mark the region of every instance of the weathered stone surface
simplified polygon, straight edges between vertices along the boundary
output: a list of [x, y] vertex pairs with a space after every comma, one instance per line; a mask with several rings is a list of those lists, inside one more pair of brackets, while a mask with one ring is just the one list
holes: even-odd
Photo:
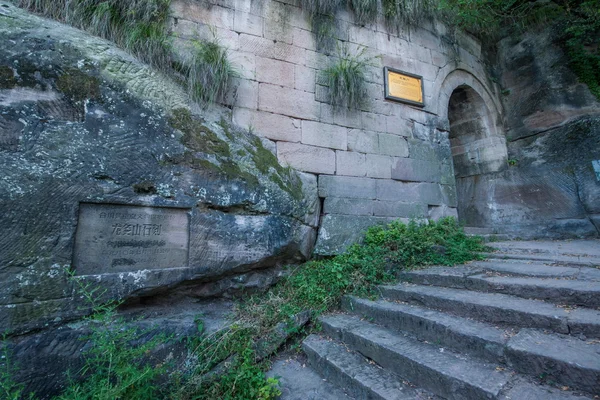
[[358, 215], [365, 215], [369, 216], [373, 215], [374, 201], [369, 199], [356, 199], [348, 198], [328, 197], [325, 199], [323, 212], [326, 214], [335, 214]]
[[361, 240], [367, 229], [371, 226], [379, 224], [385, 224], [389, 222], [389, 218], [369, 216], [349, 215], [338, 215], [330, 214], [323, 217], [319, 231], [318, 240], [314, 252], [319, 255], [333, 255], [341, 253], [346, 250], [349, 246]]
[[452, 308], [461, 315], [495, 323], [501, 322], [514, 324], [522, 326], [549, 329], [559, 333], [568, 333], [569, 329], [567, 323], [567, 312], [552, 305], [540, 301], [520, 299], [501, 294], [470, 292], [451, 289], [404, 284], [396, 286], [387, 286], [382, 288], [384, 297], [403, 301], [416, 302], [434, 308], [445, 309]]
[[[107, 289], [104, 299], [125, 298], [164, 291], [186, 281], [208, 281], [309, 257], [314, 243], [319, 206], [316, 181], [279, 165], [275, 156], [256, 137], [228, 123], [227, 111], [216, 107], [200, 112], [180, 87], [107, 42], [80, 31], [30, 15], [3, 2], [0, 30], [0, 62], [14, 70], [15, 82], [10, 88], [0, 83], [0, 113], [11, 130], [7, 144], [0, 150], [0, 201], [4, 220], [0, 230], [0, 268], [3, 284], [0, 301], [0, 326], [13, 334], [60, 323], [82, 314], [73, 304], [74, 287], [66, 272], [73, 269], [80, 279]], [[161, 239], [181, 247], [182, 257], [153, 262], [149, 259], [137, 265], [108, 258], [96, 260], [96, 264], [72, 262], [77, 226], [89, 237], [112, 234], [113, 225], [95, 228], [86, 212], [87, 203], [116, 204], [129, 210], [148, 210], [154, 216], [166, 207], [180, 208], [189, 222], [189, 247], [176, 228], [161, 231]], [[126, 220], [120, 233], [131, 233], [138, 222]], [[124, 249], [135, 250], [140, 242], [123, 240]], [[85, 255], [86, 238], [76, 250], [76, 258]], [[177, 229], [188, 230], [184, 223]]]
[[367, 174], [367, 168], [368, 168], [366, 163], [365, 154], [355, 152], [337, 151], [336, 154], [336, 171], [337, 175], [342, 175], [362, 177]]
[[325, 174], [334, 174], [336, 166], [335, 151], [327, 148], [311, 146], [298, 143], [280, 142], [277, 145], [277, 155], [279, 160], [293, 167], [306, 172]]
[[462, 352], [467, 352], [492, 362], [497, 362], [503, 358], [504, 348], [507, 339], [504, 335], [504, 331], [500, 329], [487, 324], [459, 317], [413, 305], [409, 305], [384, 301], [372, 301], [351, 296], [347, 296], [343, 299], [342, 306], [345, 311], [354, 313], [358, 315], [368, 315], [374, 323], [399, 331], [410, 333], [421, 339]]
[[356, 177], [330, 176], [319, 176], [319, 197], [340, 197], [351, 198], [374, 199], [376, 192], [376, 188], [378, 181], [374, 179]]
[[305, 355], [301, 355], [285, 353], [279, 355], [275, 360], [272, 367], [267, 373], [267, 377], [272, 377], [278, 379], [281, 393], [280, 400], [304, 400], [308, 399], [333, 400], [351, 400], [355, 398], [346, 393], [342, 387], [338, 387], [332, 382], [325, 380], [312, 369], [307, 366]]
[[509, 364], [518, 371], [534, 375], [544, 375], [560, 384], [586, 391], [592, 394], [596, 394], [600, 385], [600, 346], [592, 342], [588, 342], [570, 337], [546, 334], [532, 329], [524, 329], [508, 341], [507, 350], [507, 359]]
[[400, 382], [395, 375], [370, 363], [358, 353], [350, 352], [342, 344], [312, 335], [303, 341], [303, 350], [307, 354], [311, 367], [317, 371], [324, 379], [344, 388], [357, 399], [400, 400], [407, 399], [416, 400], [433, 399], [432, 395], [411, 387]]
[[402, 181], [425, 182], [440, 182], [440, 164], [416, 159], [404, 158], [396, 158], [395, 162], [392, 168], [391, 178]]
[[336, 315], [321, 318], [324, 330], [327, 334], [336, 339], [341, 340], [385, 368], [390, 370], [422, 388], [449, 399], [482, 398], [492, 398], [496, 397], [509, 380], [509, 375], [505, 372], [495, 370], [495, 365], [485, 363], [471, 359], [460, 358], [453, 354], [439, 351], [438, 347], [426, 344], [402, 335], [393, 333], [392, 331], [347, 315]]
[[[559, 47], [551, 29], [540, 32], [525, 34], [521, 39], [507, 38], [499, 43], [498, 61], [501, 72], [501, 82], [504, 89], [502, 99], [505, 111], [508, 158], [508, 168], [497, 171], [479, 171], [485, 175], [460, 178], [457, 183], [458, 193], [460, 218], [467, 226], [491, 227], [521, 238], [581, 238], [598, 236], [598, 227], [593, 222], [598, 210], [599, 185], [591, 167], [592, 160], [600, 159], [600, 103], [568, 67], [568, 58]], [[458, 176], [467, 173], [458, 169], [454, 163]]]

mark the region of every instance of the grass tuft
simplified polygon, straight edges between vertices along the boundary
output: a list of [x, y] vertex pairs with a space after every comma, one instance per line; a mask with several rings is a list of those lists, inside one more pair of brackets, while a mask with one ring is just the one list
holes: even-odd
[[426, 19], [433, 18], [437, 9], [438, 2], [434, 0], [382, 0], [383, 13], [387, 23], [390, 28], [400, 29], [402, 27], [417, 27]]
[[339, 109], [358, 109], [365, 104], [367, 97], [366, 76], [366, 69], [372, 59], [365, 57], [366, 48], [363, 47], [357, 54], [352, 55], [346, 46], [338, 48], [338, 55], [333, 64], [324, 71], [329, 88], [330, 102]]
[[195, 41], [193, 55], [184, 67], [185, 72], [187, 79], [188, 88], [194, 99], [204, 103], [210, 103], [224, 100], [232, 79], [236, 73], [228, 58], [227, 50], [223, 47], [215, 37], [212, 41]]
[[354, 12], [355, 18], [357, 23], [362, 25], [370, 23], [376, 21], [378, 13], [378, 0], [349, 0], [351, 7]]

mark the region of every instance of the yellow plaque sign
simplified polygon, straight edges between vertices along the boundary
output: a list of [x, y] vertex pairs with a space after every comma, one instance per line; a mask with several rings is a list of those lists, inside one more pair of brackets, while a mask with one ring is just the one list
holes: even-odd
[[385, 82], [385, 99], [403, 102], [419, 106], [424, 106], [423, 95], [423, 85], [422, 78], [423, 77], [386, 67], [384, 68]]

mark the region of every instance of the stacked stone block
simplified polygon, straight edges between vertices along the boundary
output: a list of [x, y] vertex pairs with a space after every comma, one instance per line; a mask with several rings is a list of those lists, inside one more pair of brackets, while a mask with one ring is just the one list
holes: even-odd
[[[482, 49], [476, 40], [462, 33], [451, 37], [443, 23], [434, 22], [409, 30], [388, 30], [383, 20], [366, 26], [357, 25], [351, 12], [341, 10], [336, 17], [335, 36], [338, 44], [347, 46], [351, 52], [365, 51], [366, 57], [372, 57], [367, 73], [368, 100], [361, 109], [341, 110], [329, 103], [329, 92], [323, 72], [335, 59], [336, 55], [318, 51], [307, 14], [292, 0], [270, 0], [259, 2], [248, 0], [212, 0], [208, 1], [176, 0], [173, 4], [173, 29], [181, 45], [195, 38], [209, 38], [214, 33], [226, 47], [239, 72], [236, 82], [237, 92], [229, 101], [234, 122], [275, 143], [279, 161], [300, 170], [318, 175], [319, 191], [324, 206], [317, 252], [324, 254], [337, 253], [358, 238], [366, 226], [399, 218], [437, 218], [448, 215], [456, 216], [457, 202], [452, 157], [448, 135], [449, 124], [446, 118], [449, 94], [442, 90], [446, 75], [458, 68], [484, 80], [485, 74], [480, 58]], [[423, 76], [425, 106], [421, 108], [384, 99], [384, 65]]]

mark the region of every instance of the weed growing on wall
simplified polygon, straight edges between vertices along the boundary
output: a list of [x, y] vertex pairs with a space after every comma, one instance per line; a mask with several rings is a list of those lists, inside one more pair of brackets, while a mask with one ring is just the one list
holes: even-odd
[[187, 77], [187, 82], [189, 90], [195, 100], [205, 103], [210, 103], [223, 100], [226, 93], [230, 85], [231, 80], [236, 74], [228, 58], [227, 51], [219, 42], [216, 37], [209, 41], [194, 41], [193, 54], [190, 60], [184, 66], [184, 70]]
[[329, 88], [330, 103], [341, 109], [360, 109], [364, 104], [367, 98], [366, 77], [366, 69], [372, 60], [365, 56], [366, 48], [362, 48], [357, 54], [351, 54], [347, 47], [339, 47], [337, 56], [332, 63], [324, 72]]
[[20, 6], [88, 31], [93, 34], [112, 41], [145, 62], [162, 69], [169, 69], [171, 56], [169, 32], [167, 24], [171, 0], [17, 0]]
[[349, 0], [350, 6], [354, 12], [355, 18], [358, 23], [362, 25], [373, 22], [377, 19], [378, 11], [378, 0]]
[[420, 23], [427, 18], [433, 18], [437, 9], [437, 1], [433, 0], [382, 0], [383, 13], [388, 26], [397, 29], [403, 27], [414, 27], [419, 26]]

